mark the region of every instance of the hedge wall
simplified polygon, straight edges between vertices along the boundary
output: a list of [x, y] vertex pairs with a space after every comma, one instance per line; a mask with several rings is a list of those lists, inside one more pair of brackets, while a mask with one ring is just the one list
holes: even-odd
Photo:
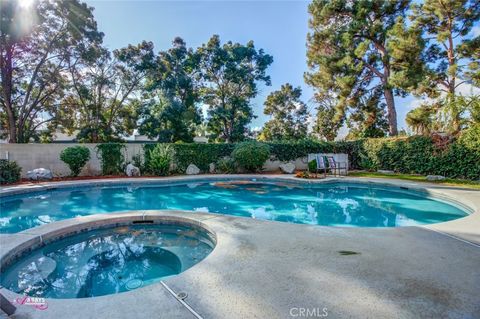
[[[462, 178], [476, 180], [480, 180], [480, 124], [468, 130], [464, 131], [460, 137], [447, 143], [439, 143], [430, 137], [420, 136], [397, 138], [387, 138], [367, 139], [354, 141], [326, 142], [307, 140], [292, 142], [269, 142], [270, 152], [273, 158], [282, 161], [288, 161], [305, 156], [309, 153], [348, 153], [352, 169], [379, 170], [377, 169], [391, 170], [402, 173], [427, 174], [441, 175], [453, 178]], [[210, 163], [217, 162], [220, 158], [230, 155], [235, 147], [235, 144], [172, 144], [175, 151], [175, 161], [179, 172], [183, 172], [190, 163], [197, 165], [203, 172], [207, 172]], [[145, 151], [145, 163], [148, 163], [148, 150], [156, 145], [147, 143], [144, 147]]]
[[358, 157], [357, 168], [371, 170], [384, 169], [402, 173], [427, 174], [441, 175], [452, 178], [461, 178], [475, 180], [480, 180], [480, 124], [465, 131], [458, 138], [447, 143], [439, 143], [430, 137], [418, 136], [403, 138], [375, 139], [369, 139], [358, 141]]

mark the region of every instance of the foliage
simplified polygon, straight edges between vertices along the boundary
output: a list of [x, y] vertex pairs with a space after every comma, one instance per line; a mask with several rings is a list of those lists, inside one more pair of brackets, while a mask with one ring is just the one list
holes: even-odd
[[145, 172], [146, 170], [145, 160], [143, 155], [141, 154], [143, 153], [137, 153], [132, 156], [132, 164], [138, 168], [139, 168], [141, 172]]
[[261, 135], [261, 140], [288, 140], [305, 138], [307, 133], [307, 117], [308, 117], [306, 105], [300, 99], [302, 91], [300, 87], [294, 88], [289, 83], [282, 85], [280, 90], [270, 93], [265, 102], [264, 114], [273, 116], [273, 118], [265, 123]]
[[103, 34], [98, 32], [91, 7], [77, 0], [65, 1], [55, 1], [39, 0], [33, 2], [30, 7], [22, 6], [20, 1], [0, 1], [0, 48], [0, 69], [2, 77], [0, 93], [0, 104], [1, 108], [0, 119], [1, 128], [8, 132], [9, 143], [26, 143], [30, 141], [39, 139], [39, 129], [51, 131], [58, 125], [58, 121], [65, 114], [59, 108], [59, 101], [67, 88], [68, 80], [67, 72], [69, 59], [80, 49], [87, 48], [94, 43], [98, 43], [102, 41]]
[[266, 69], [273, 62], [273, 58], [261, 49], [255, 49], [253, 40], [244, 45], [230, 42], [221, 45], [219, 37], [215, 35], [205, 44], [197, 50], [203, 82], [202, 89], [203, 101], [208, 107], [208, 125], [210, 130], [218, 140], [222, 140], [229, 143], [243, 140], [246, 130], [246, 126], [254, 116], [249, 101], [258, 94], [257, 82], [263, 82], [270, 86], [270, 77], [266, 75]]
[[15, 161], [11, 161], [4, 159], [0, 159], [0, 184], [6, 184], [18, 182], [20, 180], [20, 176], [21, 168]]
[[169, 174], [171, 165], [174, 158], [174, 151], [173, 147], [167, 144], [158, 144], [151, 150], [149, 152], [148, 159], [149, 157], [148, 166], [149, 171], [155, 175], [161, 176], [165, 176]]
[[140, 133], [156, 139], [161, 142], [192, 142], [196, 125], [200, 123], [200, 115], [197, 105], [200, 100], [199, 88], [200, 84], [198, 56], [192, 49], [187, 49], [185, 42], [178, 37], [173, 40], [173, 47], [167, 51], [160, 52], [148, 77], [147, 91], [150, 99], [142, 109], [141, 121], [139, 128]]
[[397, 125], [394, 93], [399, 94], [415, 85], [419, 80], [418, 71], [422, 66], [418, 57], [423, 47], [423, 41], [418, 30], [406, 30], [404, 18], [409, 7], [409, 0], [384, 1], [314, 0], [309, 6], [310, 19], [309, 24], [312, 31], [307, 38], [307, 57], [310, 70], [305, 77], [306, 82], [315, 88], [320, 95], [333, 94], [337, 99], [336, 109], [340, 119], [348, 108], [356, 108], [360, 98], [377, 88], [382, 91], [388, 112], [389, 130], [390, 135], [397, 135]]
[[452, 178], [461, 178], [475, 180], [480, 178], [480, 137], [480, 126], [476, 125], [464, 131], [458, 139], [451, 142], [447, 145], [436, 145], [431, 137], [425, 136], [415, 136], [406, 138], [386, 139], [369, 139], [363, 140], [359, 149], [359, 155], [360, 159], [358, 167], [369, 170], [376, 170], [380, 169], [391, 170], [401, 173], [429, 175], [427, 174], [441, 175]]
[[[206, 172], [209, 168], [209, 164], [217, 162], [219, 159], [230, 155], [233, 150], [234, 146], [233, 144], [211, 144], [184, 143], [180, 144], [169, 144], [174, 149], [176, 169], [180, 172], [185, 172], [185, 171], [189, 164], [194, 164], [202, 171]], [[144, 146], [145, 160], [145, 164], [148, 168], [149, 156], [149, 151], [155, 147], [155, 144], [147, 144]]]
[[114, 175], [122, 173], [125, 159], [124, 153], [125, 145], [121, 143], [105, 143], [103, 144], [98, 144], [96, 147], [97, 157], [101, 160], [102, 175]]
[[360, 99], [356, 109], [355, 108], [348, 118], [347, 125], [349, 128], [349, 132], [346, 138], [348, 140], [353, 140], [361, 138], [381, 137], [385, 137], [388, 130], [388, 122], [385, 116], [384, 106], [382, 102], [380, 102], [382, 92], [377, 89]]
[[60, 154], [60, 159], [68, 165], [71, 171], [71, 176], [78, 176], [83, 168], [90, 158], [90, 151], [87, 147], [81, 146], [76, 146], [72, 147], [68, 147], [63, 150]]
[[317, 110], [315, 121], [313, 128], [313, 135], [317, 137], [322, 140], [333, 141], [336, 137], [340, 128], [344, 125], [345, 116], [342, 114], [337, 114], [336, 105], [336, 100], [333, 96], [326, 94], [320, 94], [316, 93], [315, 96], [315, 102], [317, 103], [316, 112]]
[[[113, 51], [113, 55], [105, 48], [98, 46], [81, 51], [69, 64], [69, 70], [72, 81], [71, 86], [71, 92], [62, 100], [62, 107], [64, 111], [61, 122], [63, 126], [68, 128], [69, 134], [78, 129], [77, 139], [82, 142], [100, 142], [119, 141], [121, 136], [130, 135], [137, 124], [137, 110], [141, 101], [134, 95], [139, 93], [145, 77], [153, 62], [153, 44], [145, 41], [135, 46], [131, 45], [124, 48]], [[75, 108], [76, 112], [68, 112]]]
[[253, 141], [249, 141], [247, 142], [243, 142], [236, 145], [232, 153], [232, 157], [237, 164], [239, 166], [249, 172], [255, 172], [261, 170], [265, 162], [269, 159], [270, 155], [270, 147], [266, 144]]
[[433, 128], [434, 116], [435, 112], [435, 108], [427, 104], [423, 104], [418, 107], [408, 112], [405, 119], [408, 126], [412, 129], [415, 134], [420, 135], [428, 135], [432, 132]]
[[480, 2], [473, 0], [426, 0], [420, 3], [412, 3], [412, 13], [411, 17], [412, 23], [411, 29], [424, 31], [424, 39], [428, 39], [423, 55], [425, 63], [422, 85], [418, 88], [417, 93], [424, 93], [431, 97], [436, 97], [442, 92], [446, 93], [455, 97], [459, 83], [467, 80], [480, 87], [480, 66], [478, 62], [480, 58], [480, 37], [472, 38], [468, 35], [480, 17]]
[[216, 172], [220, 173], [229, 174], [235, 173], [237, 170], [236, 161], [229, 157], [225, 157], [220, 159], [215, 163], [215, 168]]

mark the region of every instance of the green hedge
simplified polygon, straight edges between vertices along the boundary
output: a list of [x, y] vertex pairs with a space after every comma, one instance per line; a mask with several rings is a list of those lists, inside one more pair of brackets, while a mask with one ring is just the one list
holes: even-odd
[[[234, 148], [235, 144], [211, 144], [184, 143], [180, 144], [170, 144], [173, 146], [175, 153], [175, 162], [177, 166], [177, 170], [182, 173], [185, 171], [189, 164], [194, 164], [204, 172], [208, 172], [210, 163], [215, 163], [221, 158], [230, 155]], [[155, 144], [144, 144], [145, 166], [148, 167], [149, 159], [149, 150], [152, 150], [155, 146]]]
[[417, 136], [402, 138], [391, 138], [369, 139], [358, 141], [359, 145], [357, 149], [359, 160], [355, 168], [374, 170], [380, 169], [389, 170], [402, 173], [409, 173], [426, 175], [430, 174], [441, 175], [451, 178], [459, 178], [475, 180], [480, 179], [480, 125], [463, 132], [459, 138], [445, 145], [443, 144], [437, 145], [431, 137], [421, 136]]
[[[396, 138], [380, 138], [351, 141], [327, 142], [308, 140], [303, 140], [292, 142], [272, 142], [266, 143], [270, 149], [270, 156], [274, 159], [282, 161], [289, 161], [304, 157], [309, 153], [348, 153], [351, 168], [356, 169], [376, 170], [381, 169], [404, 173], [443, 175], [452, 178], [462, 178], [474, 180], [480, 179], [480, 125], [463, 132], [461, 136], [447, 144], [437, 145], [433, 139], [429, 137], [420, 136]], [[192, 163], [200, 168], [202, 172], [208, 172], [210, 163], [215, 163], [227, 156], [231, 156], [236, 144], [192, 144], [171, 144], [175, 152], [175, 161], [178, 173], [184, 173], [188, 165]], [[148, 167], [149, 160], [148, 155], [150, 150], [154, 148], [156, 144], [146, 144], [144, 148], [145, 166]]]

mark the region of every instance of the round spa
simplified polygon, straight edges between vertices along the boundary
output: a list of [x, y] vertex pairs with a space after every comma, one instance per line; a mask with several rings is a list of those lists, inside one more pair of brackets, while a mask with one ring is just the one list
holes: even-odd
[[178, 274], [188, 269], [205, 258], [214, 249], [215, 241], [210, 233], [198, 226], [177, 224], [128, 225], [91, 230], [51, 242], [26, 254], [7, 266], [2, 276], [1, 283], [5, 288], [20, 294], [49, 298], [84, 298], [119, 293], [139, 288]]

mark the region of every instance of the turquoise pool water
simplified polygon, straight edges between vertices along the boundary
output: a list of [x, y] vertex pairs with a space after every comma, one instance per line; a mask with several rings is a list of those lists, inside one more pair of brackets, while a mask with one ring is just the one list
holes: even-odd
[[168, 225], [136, 225], [91, 231], [56, 241], [32, 252], [17, 261], [5, 270], [1, 277], [1, 285], [12, 291], [34, 297], [55, 298], [85, 298], [117, 293], [135, 289], [145, 286], [182, 272], [204, 259], [213, 250], [214, 244], [203, 231], [189, 227]]
[[393, 227], [428, 224], [452, 220], [468, 215], [465, 211], [451, 204], [399, 189], [363, 184], [328, 183], [319, 185], [278, 182], [268, 183], [248, 181], [236, 182], [199, 182], [176, 185], [157, 185], [102, 187], [93, 187], [55, 190], [39, 193], [1, 198], [0, 233], [13, 233], [51, 222], [83, 215], [133, 210], [174, 209], [216, 213], [294, 223], [333, 226], [370, 227]]

